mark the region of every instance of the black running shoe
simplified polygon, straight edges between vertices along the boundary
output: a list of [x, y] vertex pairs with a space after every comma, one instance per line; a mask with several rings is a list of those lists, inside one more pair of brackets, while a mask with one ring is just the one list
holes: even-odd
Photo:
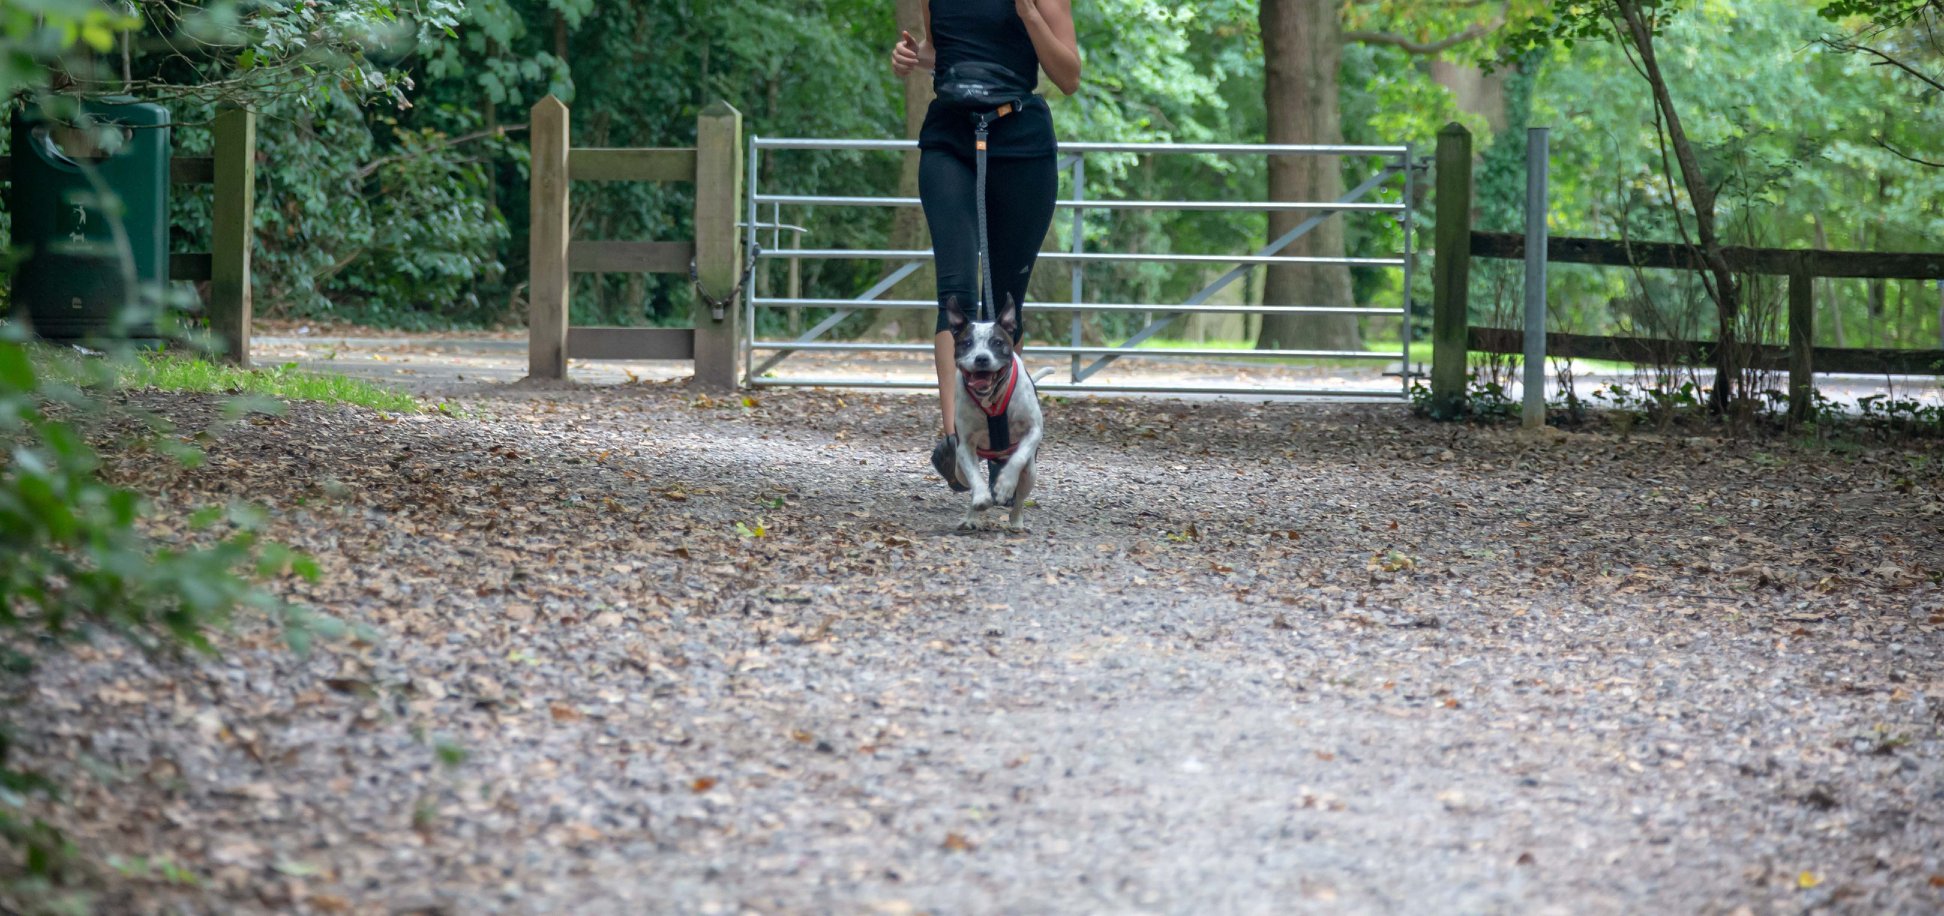
[[971, 488], [960, 479], [956, 458], [958, 438], [956, 434], [939, 438], [930, 454], [933, 466], [954, 492], [966, 492]]

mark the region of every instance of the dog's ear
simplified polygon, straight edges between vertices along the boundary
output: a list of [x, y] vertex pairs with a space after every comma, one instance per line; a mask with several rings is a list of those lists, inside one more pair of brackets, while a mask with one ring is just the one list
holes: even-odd
[[1006, 294], [1004, 306], [997, 317], [997, 325], [1006, 332], [1010, 340], [1017, 343], [1020, 337], [1018, 301], [1010, 294]]
[[948, 329], [955, 337], [961, 334], [969, 322], [964, 310], [962, 301], [957, 295], [950, 295], [945, 298], [943, 306], [946, 316]]

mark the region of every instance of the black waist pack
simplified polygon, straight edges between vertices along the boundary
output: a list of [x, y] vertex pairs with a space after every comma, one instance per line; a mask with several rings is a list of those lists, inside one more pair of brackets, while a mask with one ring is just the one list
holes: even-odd
[[1004, 66], [981, 62], [963, 62], [952, 66], [935, 77], [934, 88], [937, 98], [947, 106], [972, 114], [989, 112], [1011, 104], [1016, 110], [1034, 95], [1025, 80]]

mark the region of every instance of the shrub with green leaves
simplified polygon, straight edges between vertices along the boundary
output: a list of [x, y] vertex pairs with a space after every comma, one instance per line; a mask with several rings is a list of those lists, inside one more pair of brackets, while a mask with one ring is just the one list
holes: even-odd
[[[67, 364], [87, 370], [53, 376], [41, 371], [19, 325], [0, 325], [0, 502], [0, 666], [18, 676], [65, 642], [109, 632], [145, 649], [215, 651], [209, 634], [241, 610], [258, 610], [283, 623], [290, 643], [301, 652], [316, 636], [336, 636], [343, 624], [281, 601], [260, 583], [285, 574], [316, 578], [315, 563], [261, 536], [267, 514], [244, 504], [202, 510], [189, 518], [194, 533], [180, 543], [157, 540], [139, 523], [152, 506], [139, 494], [109, 481], [82, 423], [125, 417], [104, 394], [118, 385], [130, 357]], [[90, 0], [23, 0], [0, 11], [0, 99], [30, 103], [56, 117], [75, 117], [83, 94], [122, 90], [148, 100], [177, 100], [207, 108], [217, 103], [286, 104], [307, 112], [318, 99], [390, 99], [402, 104], [409, 81], [385, 51], [434, 31], [449, 32], [461, 7], [456, 0], [353, 0], [341, 3], [241, 3], [230, 0], [168, 4], [109, 5]], [[26, 877], [0, 881], [8, 897], [46, 907], [46, 886], [65, 868], [72, 849], [59, 829], [27, 814], [30, 797], [54, 793], [53, 783], [10, 764], [11, 738], [0, 728], [0, 844], [18, 852]], [[150, 49], [113, 89], [91, 81], [118, 48]], [[149, 443], [160, 453], [194, 465], [201, 453], [158, 434]], [[12, 258], [0, 255], [0, 289], [4, 289]]]

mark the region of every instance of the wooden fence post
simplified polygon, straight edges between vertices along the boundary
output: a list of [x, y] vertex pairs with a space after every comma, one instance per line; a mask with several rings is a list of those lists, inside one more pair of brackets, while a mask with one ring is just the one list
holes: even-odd
[[1436, 154], [1436, 205], [1433, 320], [1433, 352], [1431, 382], [1433, 415], [1442, 419], [1462, 415], [1466, 403], [1472, 180], [1472, 138], [1470, 132], [1455, 121], [1439, 131]]
[[[694, 387], [707, 391], [730, 391], [738, 386], [739, 331], [741, 320], [737, 287], [744, 273], [742, 236], [737, 226], [743, 193], [744, 158], [740, 112], [720, 100], [703, 109], [698, 119], [695, 210], [695, 260], [700, 289], [691, 314], [694, 331]], [[716, 308], [704, 301], [700, 291], [722, 300]]]
[[253, 307], [251, 265], [253, 237], [255, 142], [255, 114], [247, 109], [226, 106], [217, 113], [213, 128], [213, 185], [212, 242], [208, 315], [211, 333], [223, 348], [220, 358], [245, 368], [250, 364], [251, 327]]
[[1790, 273], [1788, 282], [1789, 302], [1789, 419], [1791, 423], [1800, 423], [1811, 419], [1815, 388], [1813, 377], [1814, 317], [1814, 276], [1809, 272], [1805, 256], [1796, 270]]
[[570, 239], [569, 178], [570, 135], [569, 110], [559, 99], [549, 94], [534, 105], [530, 113], [530, 187], [529, 378], [559, 380], [566, 379], [567, 342], [571, 277], [568, 263]]

